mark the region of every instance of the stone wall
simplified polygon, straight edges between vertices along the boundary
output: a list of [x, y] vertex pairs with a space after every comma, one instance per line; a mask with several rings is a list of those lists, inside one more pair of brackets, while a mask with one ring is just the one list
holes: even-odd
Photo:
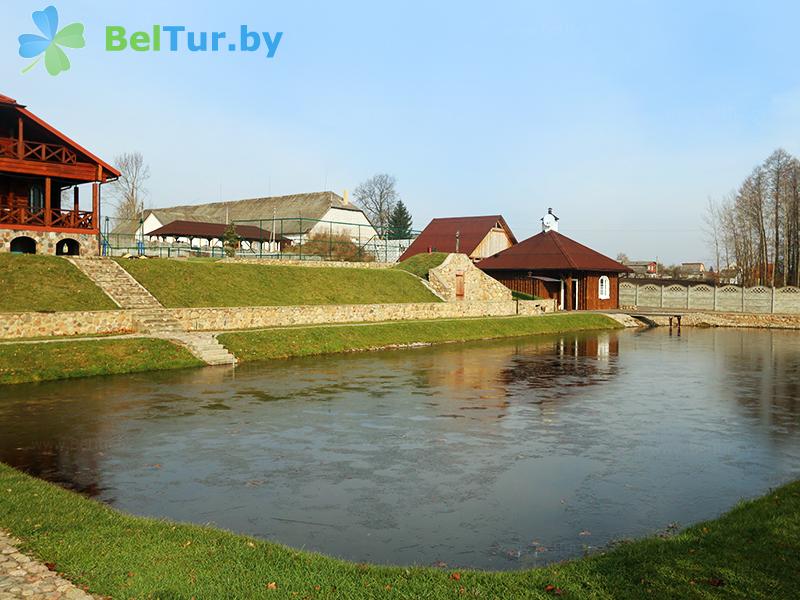
[[800, 314], [800, 288], [793, 287], [773, 288], [758, 286], [748, 288], [731, 285], [716, 287], [701, 283], [696, 285], [686, 286], [677, 284], [665, 285], [642, 282], [620, 281], [620, 307], [644, 307], [674, 309], [683, 309], [764, 314]]
[[0, 339], [15, 339], [33, 337], [94, 335], [116, 333], [129, 333], [135, 331], [134, 316], [133, 311], [117, 310], [102, 311], [70, 312], [32, 312], [0, 313]]
[[323, 268], [351, 268], [374, 269], [383, 269], [390, 268], [397, 263], [377, 262], [357, 262], [314, 260], [279, 259], [269, 258], [256, 258], [236, 257], [234, 258], [224, 258], [218, 262], [223, 263], [253, 264], [264, 265], [272, 265], [295, 266]]
[[[791, 329], [800, 329], [800, 315], [780, 314], [750, 314], [711, 312], [707, 313], [699, 312], [683, 313], [681, 320], [682, 326], [697, 327], [730, 327], [753, 328]], [[669, 316], [648, 316], [647, 319], [660, 326], [669, 326]], [[677, 324], [673, 320], [673, 325]]]
[[[466, 254], [449, 254], [440, 265], [430, 270], [428, 278], [431, 286], [439, 296], [449, 302], [460, 300], [472, 302], [501, 301], [510, 301], [512, 297], [511, 290], [476, 267]], [[456, 293], [457, 280], [459, 276], [463, 277], [464, 293], [463, 299], [457, 298]]]
[[555, 311], [555, 302], [551, 300], [531, 301], [507, 301], [434, 303], [413, 303], [397, 304], [293, 306], [219, 308], [186, 308], [170, 309], [171, 314], [188, 330], [227, 330], [264, 328], [297, 325], [309, 325], [335, 323], [374, 322], [409, 320], [421, 320], [522, 315], [536, 315]]
[[49, 231], [49, 232], [21, 230], [0, 229], [0, 252], [9, 252], [13, 240], [19, 237], [30, 237], [36, 242], [36, 254], [56, 255], [56, 245], [60, 240], [69, 239], [77, 241], [80, 246], [80, 256], [98, 256], [98, 239], [96, 235], [81, 233], [82, 234]]

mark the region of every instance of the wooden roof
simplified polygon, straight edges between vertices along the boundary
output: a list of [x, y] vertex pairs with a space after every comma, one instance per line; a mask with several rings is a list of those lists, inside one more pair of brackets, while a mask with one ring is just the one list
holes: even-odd
[[[192, 237], [204, 239], [222, 239], [227, 228], [227, 224], [190, 221], [182, 221], [178, 220], [172, 222], [146, 234], [148, 236], [171, 237]], [[273, 234], [269, 231], [255, 226], [241, 225], [236, 224], [235, 229], [236, 235], [241, 239], [248, 241], [270, 241]], [[287, 241], [289, 239], [276, 234], [275, 241]]]
[[403, 254], [399, 260], [404, 260], [417, 254], [426, 253], [430, 249], [434, 251], [451, 253], [456, 252], [456, 235], [458, 231], [460, 237], [459, 246], [459, 252], [469, 255], [473, 253], [478, 246], [498, 223], [506, 231], [513, 244], [517, 243], [513, 233], [501, 215], [440, 218], [433, 219]]
[[49, 136], [57, 142], [65, 145], [71, 148], [83, 157], [86, 161], [96, 164], [100, 169], [96, 181], [105, 181], [119, 177], [121, 174], [116, 168], [98, 157], [57, 129], [27, 109], [12, 98], [6, 95], [0, 94], [0, 104], [10, 107], [14, 110], [21, 116], [39, 127], [44, 134]]
[[519, 270], [542, 271], [582, 271], [615, 273], [632, 272], [630, 268], [555, 231], [546, 231], [531, 237], [499, 253], [482, 260], [476, 265], [483, 270]]

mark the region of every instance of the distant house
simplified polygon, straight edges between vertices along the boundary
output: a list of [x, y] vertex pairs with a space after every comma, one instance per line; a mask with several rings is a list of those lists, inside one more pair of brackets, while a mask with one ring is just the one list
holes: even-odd
[[[378, 237], [377, 232], [361, 209], [354, 206], [335, 193], [329, 191], [274, 197], [269, 197], [149, 209], [145, 210], [142, 216], [142, 226], [137, 222], [119, 222], [112, 232], [112, 245], [116, 245], [114, 237], [128, 237], [129, 243], [138, 240], [140, 236], [147, 237], [156, 230], [176, 221], [224, 224], [233, 222], [239, 225], [250, 226], [275, 232], [276, 236], [297, 242], [315, 234], [348, 235], [361, 246]], [[204, 245], [211, 243], [197, 238]]]
[[679, 268], [680, 277], [687, 279], [705, 279], [706, 275], [706, 269], [704, 263], [700, 262], [683, 262]]
[[401, 256], [400, 261], [418, 254], [433, 252], [462, 253], [477, 261], [502, 251], [516, 244], [517, 240], [502, 216], [498, 215], [484, 216], [439, 218], [433, 219]]
[[[65, 255], [97, 255], [99, 248], [98, 239], [100, 215], [100, 184], [115, 180], [120, 174], [116, 169], [81, 146], [10, 97], [0, 95], [0, 251]], [[88, 202], [80, 195], [81, 190], [92, 193]]]
[[656, 261], [634, 261], [626, 260], [622, 263], [631, 269], [630, 277], [648, 277], [653, 278], [658, 276], [658, 266]]
[[557, 219], [553, 216], [543, 220], [543, 231], [499, 253], [480, 261], [477, 266], [512, 290], [544, 298], [555, 299], [562, 310], [593, 310], [619, 308], [619, 274], [631, 272], [630, 268], [559, 233]]

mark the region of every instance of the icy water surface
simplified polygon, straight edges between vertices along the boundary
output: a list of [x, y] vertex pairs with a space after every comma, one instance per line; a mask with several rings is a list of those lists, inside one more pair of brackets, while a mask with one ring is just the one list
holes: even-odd
[[719, 515], [738, 501], [800, 476], [800, 336], [797, 332], [684, 329], [681, 338], [660, 330], [533, 338], [280, 361], [240, 367], [234, 373], [214, 368], [1, 387], [0, 392], [0, 460], [100, 499], [126, 511], [219, 526], [357, 561], [510, 569], [576, 556], [620, 538], [641, 536]]

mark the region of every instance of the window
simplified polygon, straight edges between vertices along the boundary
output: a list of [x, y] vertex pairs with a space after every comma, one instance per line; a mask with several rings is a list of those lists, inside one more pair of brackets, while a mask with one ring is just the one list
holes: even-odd
[[37, 211], [44, 208], [44, 191], [41, 183], [31, 183], [29, 190], [29, 200], [28, 204], [31, 211]]
[[604, 300], [610, 299], [610, 281], [608, 276], [601, 276], [599, 279], [599, 299]]

